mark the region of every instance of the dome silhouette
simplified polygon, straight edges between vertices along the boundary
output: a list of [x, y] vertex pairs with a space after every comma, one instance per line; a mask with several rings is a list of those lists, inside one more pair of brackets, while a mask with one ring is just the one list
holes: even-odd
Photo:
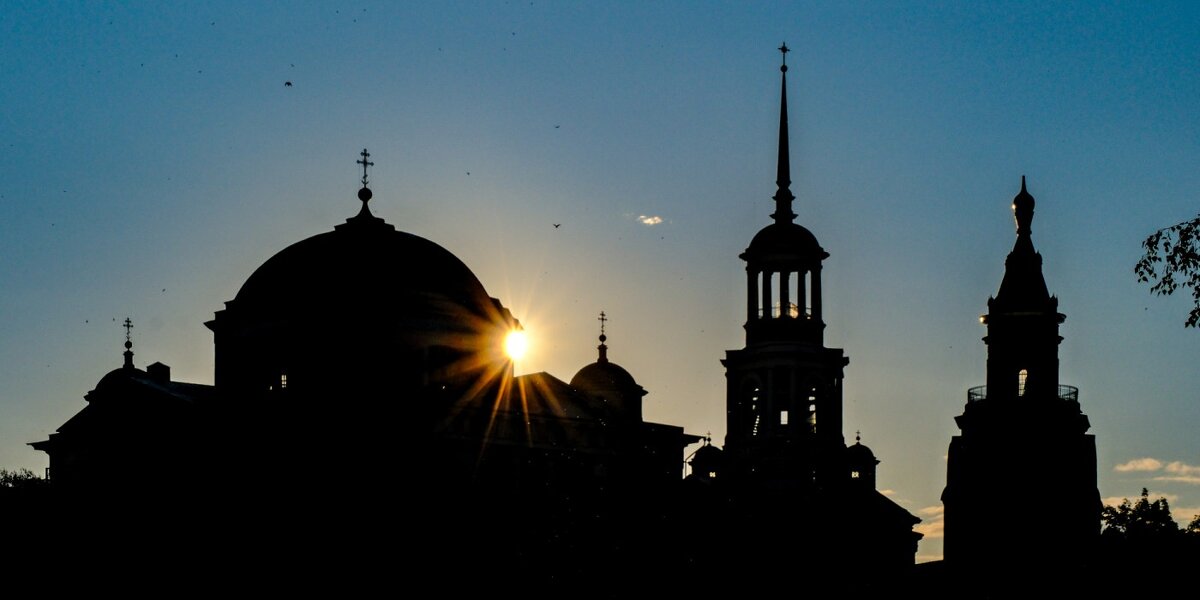
[[331, 231], [313, 236], [289, 246], [266, 261], [247, 279], [231, 303], [240, 310], [293, 314], [326, 311], [335, 307], [353, 308], [357, 311], [374, 308], [403, 313], [409, 318], [484, 316], [491, 302], [481, 283], [464, 263], [440, 245], [415, 235], [399, 231], [382, 220], [368, 214], [355, 217]]
[[793, 223], [774, 223], [765, 227], [756, 234], [743, 256], [744, 259], [759, 259], [815, 261], [822, 260], [828, 256], [812, 233], [803, 226]]

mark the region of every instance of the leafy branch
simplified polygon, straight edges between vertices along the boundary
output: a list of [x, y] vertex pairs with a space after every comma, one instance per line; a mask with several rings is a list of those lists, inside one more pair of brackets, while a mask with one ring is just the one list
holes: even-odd
[[1142, 243], [1145, 253], [1133, 268], [1139, 282], [1152, 283], [1151, 292], [1157, 295], [1172, 295], [1179, 287], [1190, 288], [1194, 304], [1185, 323], [1186, 327], [1197, 327], [1200, 323], [1200, 214], [1197, 217], [1154, 232]]

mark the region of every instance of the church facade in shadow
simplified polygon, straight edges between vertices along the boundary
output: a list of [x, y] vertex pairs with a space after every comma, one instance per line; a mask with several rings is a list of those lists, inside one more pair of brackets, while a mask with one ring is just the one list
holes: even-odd
[[[86, 544], [114, 535], [138, 536], [144, 548], [165, 548], [194, 560], [208, 541], [224, 540], [232, 564], [252, 564], [264, 551], [300, 566], [435, 580], [460, 590], [517, 574], [529, 589], [559, 590], [588, 584], [591, 595], [616, 595], [634, 582], [700, 592], [716, 584], [763, 590], [795, 580], [839, 580], [844, 589], [875, 590], [904, 577], [915, 561], [919, 519], [875, 489], [877, 457], [858, 437], [848, 446], [842, 420], [843, 350], [825, 346], [821, 271], [828, 256], [810, 231], [796, 222], [790, 180], [785, 64], [782, 79], [775, 212], [741, 255], [746, 264], [746, 345], [725, 354], [727, 433], [722, 449], [707, 439], [685, 460], [686, 449], [703, 438], [642, 418], [646, 390], [610, 357], [603, 320], [596, 360], [565, 381], [545, 372], [515, 377], [503, 343], [521, 324], [458, 258], [434, 242], [400, 231], [371, 213], [367, 150], [362, 153], [361, 211], [341, 225], [287, 247], [261, 265], [206, 326], [214, 333], [215, 373], [213, 386], [172, 381], [169, 368], [157, 362], [140, 370], [127, 341], [124, 365], [101, 378], [82, 410], [34, 448], [48, 454], [56, 497], [54, 535]], [[364, 535], [404, 546], [389, 553], [358, 543]], [[1032, 392], [1055, 378], [1026, 365]], [[65, 509], [82, 503], [102, 509], [111, 518]], [[856, 578], [844, 580], [845, 566], [854, 565]]]

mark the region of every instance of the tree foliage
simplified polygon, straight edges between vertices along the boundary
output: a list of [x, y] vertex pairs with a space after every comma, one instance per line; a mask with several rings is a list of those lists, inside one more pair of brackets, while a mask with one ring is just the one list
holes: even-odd
[[1200, 214], [1196, 218], [1161, 229], [1152, 234], [1142, 243], [1145, 253], [1135, 266], [1135, 272], [1140, 282], [1152, 283], [1151, 292], [1160, 295], [1170, 295], [1181, 287], [1190, 289], [1194, 304], [1185, 323], [1186, 327], [1197, 327], [1200, 323]]
[[[1167, 499], [1162, 497], [1150, 502], [1148, 489], [1143, 488], [1140, 498], [1135, 503], [1126, 498], [1118, 507], [1106, 506], [1102, 509], [1101, 518], [1105, 525], [1102, 535], [1108, 537], [1118, 537], [1130, 540], [1165, 540], [1183, 532], [1172, 517]], [[1192, 522], [1200, 528], [1200, 522]]]
[[12, 470], [0, 469], [0, 490], [19, 490], [38, 489], [47, 484], [46, 480], [39, 477], [29, 469], [16, 469]]

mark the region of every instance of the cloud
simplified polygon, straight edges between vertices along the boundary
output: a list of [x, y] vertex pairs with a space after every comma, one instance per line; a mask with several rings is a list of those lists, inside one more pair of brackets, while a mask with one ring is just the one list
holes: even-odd
[[941, 517], [928, 523], [923, 523], [916, 525], [913, 530], [924, 535], [925, 539], [939, 539], [944, 537], [944, 521]]
[[664, 219], [661, 217], [656, 215], [652, 216], [640, 215], [636, 218], [639, 222], [647, 226], [652, 226], [660, 224], [664, 222]]
[[1200, 475], [1200, 466], [1189, 465], [1179, 461], [1174, 461], [1165, 465], [1165, 471], [1178, 475]]
[[1184, 483], [1194, 485], [1200, 485], [1200, 475], [1178, 475], [1176, 476], [1158, 476], [1153, 478], [1154, 481], [1169, 482]]
[[1118, 472], [1165, 472], [1170, 474], [1152, 477], [1152, 481], [1184, 483], [1195, 485], [1200, 485], [1200, 466], [1192, 465], [1179, 461], [1173, 461], [1166, 463], [1154, 458], [1146, 457], [1131, 460], [1114, 466], [1114, 470]]
[[[1102, 505], [1117, 507], [1127, 499], [1132, 503], [1137, 501], [1140, 497], [1140, 492], [1129, 496], [1114, 496], [1102, 498]], [[1175, 494], [1168, 494], [1151, 492], [1148, 497], [1152, 502], [1160, 498], [1165, 498], [1170, 503], [1174, 503], [1178, 500], [1179, 496]]]
[[1182, 527], [1186, 527], [1196, 516], [1200, 516], [1200, 507], [1172, 507], [1172, 516]]
[[917, 514], [931, 520], [919, 524], [914, 527], [914, 531], [924, 534], [926, 539], [931, 539], [942, 538], [944, 535], [944, 508], [941, 504], [918, 509]]
[[1140, 458], [1131, 460], [1125, 463], [1119, 464], [1114, 467], [1114, 470], [1118, 472], [1144, 472], [1157, 471], [1163, 468], [1163, 463], [1157, 459], [1146, 457], [1148, 458]]
[[936, 505], [919, 509], [917, 513], [922, 516], [931, 517], [941, 517], [944, 513], [944, 505]]

